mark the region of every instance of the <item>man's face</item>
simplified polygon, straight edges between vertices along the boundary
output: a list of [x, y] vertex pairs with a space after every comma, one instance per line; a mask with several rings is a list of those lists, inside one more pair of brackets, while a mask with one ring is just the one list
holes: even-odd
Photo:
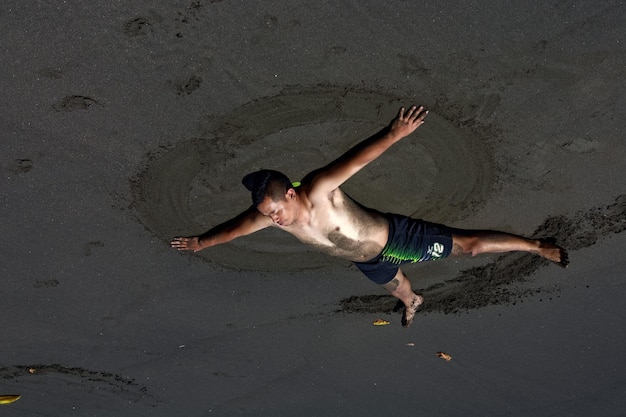
[[262, 214], [271, 218], [273, 222], [280, 226], [288, 226], [294, 221], [293, 214], [293, 204], [294, 200], [292, 195], [288, 192], [285, 196], [285, 198], [274, 202], [270, 196], [266, 196], [264, 200], [257, 207], [258, 211]]

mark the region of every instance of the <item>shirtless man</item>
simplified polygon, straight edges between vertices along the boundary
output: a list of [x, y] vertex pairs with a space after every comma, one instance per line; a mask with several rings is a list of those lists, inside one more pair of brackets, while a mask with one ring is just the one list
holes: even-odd
[[460, 230], [392, 214], [384, 214], [365, 207], [354, 201], [340, 189], [341, 185], [401, 139], [409, 135], [422, 125], [428, 112], [421, 106], [411, 106], [408, 110], [402, 109], [386, 128], [355, 146], [333, 162], [308, 174], [300, 183], [293, 183], [283, 174], [277, 171], [263, 170], [246, 175], [242, 181], [252, 194], [253, 205], [243, 213], [199, 236], [175, 238], [170, 245], [179, 250], [197, 251], [247, 235], [268, 227], [276, 227], [292, 234], [301, 241], [323, 252], [352, 261], [369, 279], [382, 286], [405, 305], [402, 323], [407, 328], [424, 301], [423, 297], [414, 293], [408, 279], [399, 267], [402, 263], [442, 259], [452, 255], [526, 251], [548, 259], [565, 268], [568, 263], [567, 254], [562, 248], [543, 242], [501, 232]]

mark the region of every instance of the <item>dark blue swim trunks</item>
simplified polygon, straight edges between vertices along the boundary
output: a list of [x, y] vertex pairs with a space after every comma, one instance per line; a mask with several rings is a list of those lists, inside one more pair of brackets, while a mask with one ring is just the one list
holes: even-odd
[[452, 229], [445, 226], [394, 214], [385, 215], [389, 221], [389, 237], [386, 245], [378, 256], [366, 262], [353, 262], [370, 280], [378, 284], [383, 285], [391, 281], [397, 273], [400, 265], [407, 263], [413, 263], [434, 260], [443, 259], [449, 256], [452, 250]]

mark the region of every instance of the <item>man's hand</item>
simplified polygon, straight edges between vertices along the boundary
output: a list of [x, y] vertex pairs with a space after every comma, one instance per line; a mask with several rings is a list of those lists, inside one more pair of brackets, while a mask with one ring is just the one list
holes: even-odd
[[181, 251], [192, 251], [196, 252], [203, 249], [199, 242], [199, 237], [178, 237], [173, 239], [170, 243], [171, 247], [175, 248]]
[[418, 106], [413, 105], [406, 112], [404, 107], [400, 108], [398, 116], [392, 120], [389, 126], [390, 133], [395, 136], [402, 138], [407, 136], [414, 132], [417, 128], [423, 124], [428, 111], [422, 106]]

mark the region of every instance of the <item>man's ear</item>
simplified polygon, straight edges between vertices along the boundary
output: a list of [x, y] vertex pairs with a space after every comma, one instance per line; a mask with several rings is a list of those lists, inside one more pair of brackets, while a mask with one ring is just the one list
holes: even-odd
[[294, 188], [289, 188], [286, 193], [286, 197], [289, 199], [294, 200], [297, 195]]

